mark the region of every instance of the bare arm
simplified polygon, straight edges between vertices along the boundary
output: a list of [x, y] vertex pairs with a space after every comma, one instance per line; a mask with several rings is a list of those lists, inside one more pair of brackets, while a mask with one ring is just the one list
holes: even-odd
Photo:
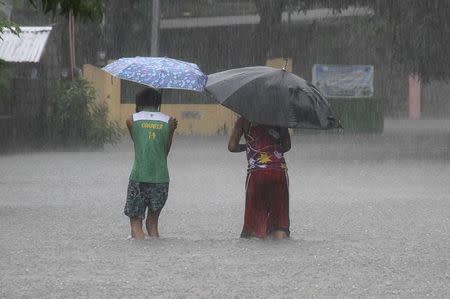
[[283, 152], [288, 152], [291, 148], [291, 141], [289, 131], [287, 128], [281, 128], [281, 147]]
[[231, 152], [242, 152], [246, 150], [246, 145], [244, 144], [240, 144], [239, 142], [244, 132], [246, 125], [248, 125], [246, 120], [241, 117], [236, 120], [232, 133], [231, 133], [228, 145], [228, 150]]
[[166, 149], [166, 154], [168, 155], [169, 152], [172, 144], [173, 136], [178, 124], [178, 122], [176, 118], [171, 117], [169, 120], [169, 132], [168, 143]]
[[133, 124], [133, 121], [131, 117], [126, 120], [126, 125], [129, 131], [131, 138], [133, 138], [131, 133], [131, 129]]

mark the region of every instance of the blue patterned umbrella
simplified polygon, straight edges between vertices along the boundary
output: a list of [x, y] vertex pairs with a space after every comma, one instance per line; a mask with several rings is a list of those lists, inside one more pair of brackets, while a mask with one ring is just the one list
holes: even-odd
[[207, 77], [196, 64], [165, 57], [132, 57], [128, 58], [121, 58], [105, 66], [103, 70], [121, 79], [131, 81], [159, 89], [178, 89], [198, 91], [203, 91], [207, 80]]

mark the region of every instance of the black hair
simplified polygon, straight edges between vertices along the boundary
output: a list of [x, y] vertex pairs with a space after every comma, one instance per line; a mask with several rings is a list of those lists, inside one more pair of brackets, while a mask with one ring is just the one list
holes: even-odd
[[158, 90], [151, 88], [145, 88], [136, 94], [135, 100], [136, 108], [136, 112], [140, 111], [143, 107], [150, 107], [159, 108], [161, 104], [161, 94]]

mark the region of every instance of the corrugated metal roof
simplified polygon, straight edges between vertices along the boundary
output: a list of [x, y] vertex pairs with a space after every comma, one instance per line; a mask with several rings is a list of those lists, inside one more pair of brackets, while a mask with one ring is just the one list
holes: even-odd
[[43, 53], [49, 36], [52, 29], [52, 27], [20, 27], [21, 32], [19, 37], [7, 30], [2, 34], [0, 41], [0, 59], [10, 62], [39, 62]]

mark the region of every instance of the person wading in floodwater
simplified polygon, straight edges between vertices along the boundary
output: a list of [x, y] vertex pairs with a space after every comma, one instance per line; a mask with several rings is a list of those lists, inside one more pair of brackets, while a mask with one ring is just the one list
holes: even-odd
[[[288, 129], [270, 126], [253, 124], [241, 116], [236, 122], [229, 140], [228, 146], [229, 152], [241, 152], [246, 151], [247, 155], [248, 165], [246, 184], [246, 198], [243, 229], [240, 237], [247, 238], [253, 237], [264, 238], [271, 236], [276, 240], [288, 238], [290, 234], [288, 176], [286, 163], [283, 154], [291, 149], [291, 142]], [[244, 136], [246, 143], [242, 144], [239, 143], [242, 136]]]
[[125, 122], [128, 128], [134, 145], [135, 156], [133, 168], [130, 175], [124, 214], [130, 217], [131, 233], [131, 237], [135, 239], [144, 239], [144, 233], [142, 227], [142, 223], [148, 208], [147, 217], [145, 222], [147, 231], [150, 237], [159, 237], [158, 226], [158, 221], [160, 213], [166, 202], [168, 196], [169, 180], [169, 176], [167, 164], [167, 156], [171, 147], [174, 132], [177, 127], [177, 120], [160, 112], [161, 100], [161, 93], [154, 89], [147, 88], [136, 95], [136, 112]]

